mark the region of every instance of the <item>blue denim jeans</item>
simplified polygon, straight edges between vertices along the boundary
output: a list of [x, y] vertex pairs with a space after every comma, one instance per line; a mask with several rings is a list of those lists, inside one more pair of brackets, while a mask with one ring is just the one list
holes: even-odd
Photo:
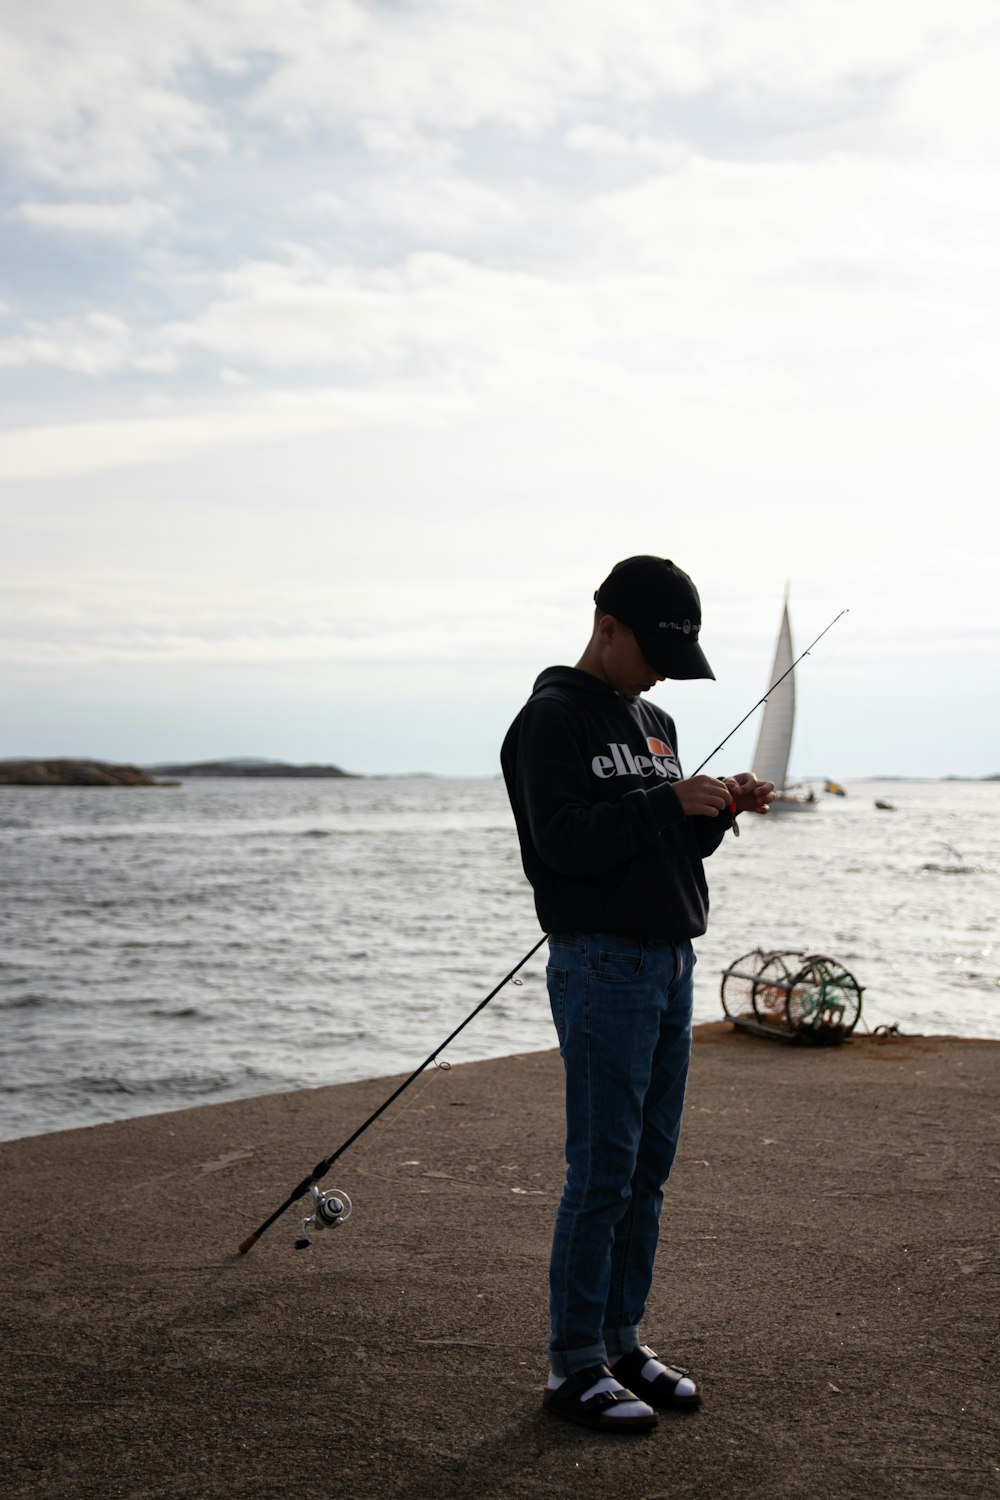
[[567, 1376], [591, 1365], [615, 1359], [640, 1345], [639, 1330], [652, 1278], [664, 1184], [676, 1155], [690, 1054], [694, 955], [691, 944], [599, 934], [552, 934], [549, 939], [548, 990], [566, 1076], [567, 1174], [557, 1215], [550, 1266], [551, 1364], [554, 1374]]

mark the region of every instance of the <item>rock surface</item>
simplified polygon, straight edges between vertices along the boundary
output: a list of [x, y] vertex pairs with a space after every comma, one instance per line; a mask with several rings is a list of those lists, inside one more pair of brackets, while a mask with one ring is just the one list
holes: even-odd
[[237, 760], [184, 763], [158, 764], [152, 768], [156, 773], [183, 778], [317, 778], [348, 778], [354, 775], [333, 764], [316, 764], [298, 765], [276, 761]]
[[0, 761], [0, 785], [33, 786], [157, 786], [163, 784], [148, 771], [132, 765], [73, 759], [49, 759], [45, 760], [12, 760]]
[[697, 1415], [666, 1414], [649, 1437], [597, 1436], [544, 1415], [547, 1262], [553, 1217], [562, 1182], [563, 1070], [554, 1052], [456, 1066], [415, 1087], [335, 1165], [325, 1183], [353, 1196], [352, 1220], [296, 1252], [297, 1209], [285, 1214], [244, 1258], [234, 1250], [324, 1154], [331, 1153], [392, 1090], [388, 1079], [265, 1097], [0, 1144], [4, 1230], [0, 1243], [6, 1396], [0, 1421], [3, 1496], [70, 1500], [588, 1500], [969, 1500], [998, 1494], [996, 1206], [996, 1081], [1000, 1044], [938, 1038], [862, 1039], [830, 1049], [792, 1049], [737, 1035], [723, 1024], [698, 1028], [681, 1151], [667, 1193], [661, 1251], [645, 1329], [660, 1353], [690, 1365], [704, 1385], [705, 1404]]

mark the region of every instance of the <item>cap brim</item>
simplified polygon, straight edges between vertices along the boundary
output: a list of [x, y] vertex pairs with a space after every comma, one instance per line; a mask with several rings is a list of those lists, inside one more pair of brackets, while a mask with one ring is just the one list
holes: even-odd
[[644, 641], [637, 632], [633, 632], [646, 660], [658, 673], [674, 680], [715, 679], [715, 675], [697, 642], [676, 643], [669, 649], [665, 649], [666, 642], [658, 638], [652, 645], [652, 652], [648, 651]]

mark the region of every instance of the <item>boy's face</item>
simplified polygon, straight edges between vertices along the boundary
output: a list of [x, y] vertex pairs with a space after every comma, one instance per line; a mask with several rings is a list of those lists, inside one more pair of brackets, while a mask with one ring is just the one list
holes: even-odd
[[665, 679], [666, 674], [659, 672], [646, 660], [631, 629], [610, 615], [601, 617], [598, 628], [600, 647], [600, 663], [604, 680], [621, 696], [636, 697]]

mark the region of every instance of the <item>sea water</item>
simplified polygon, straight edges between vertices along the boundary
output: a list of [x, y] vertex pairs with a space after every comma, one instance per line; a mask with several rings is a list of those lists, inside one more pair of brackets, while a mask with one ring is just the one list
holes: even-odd
[[[413, 1070], [540, 938], [502, 781], [416, 778], [341, 780], [192, 780], [172, 788], [0, 788], [0, 1008], [4, 1058], [0, 1084], [0, 1139], [203, 1103]], [[1000, 781], [849, 784], [845, 798], [824, 797], [816, 811], [741, 818], [742, 838], [728, 835], [708, 865], [712, 896], [710, 932], [697, 942], [696, 1020], [719, 1020], [721, 971], [753, 947], [825, 953], [844, 966], [864, 989], [862, 1026], [897, 1025], [905, 1032], [1000, 1038], [1000, 955], [995, 930], [1000, 901]], [[549, 1048], [555, 1044], [544, 987], [544, 946], [447, 1050], [450, 1062]]]

